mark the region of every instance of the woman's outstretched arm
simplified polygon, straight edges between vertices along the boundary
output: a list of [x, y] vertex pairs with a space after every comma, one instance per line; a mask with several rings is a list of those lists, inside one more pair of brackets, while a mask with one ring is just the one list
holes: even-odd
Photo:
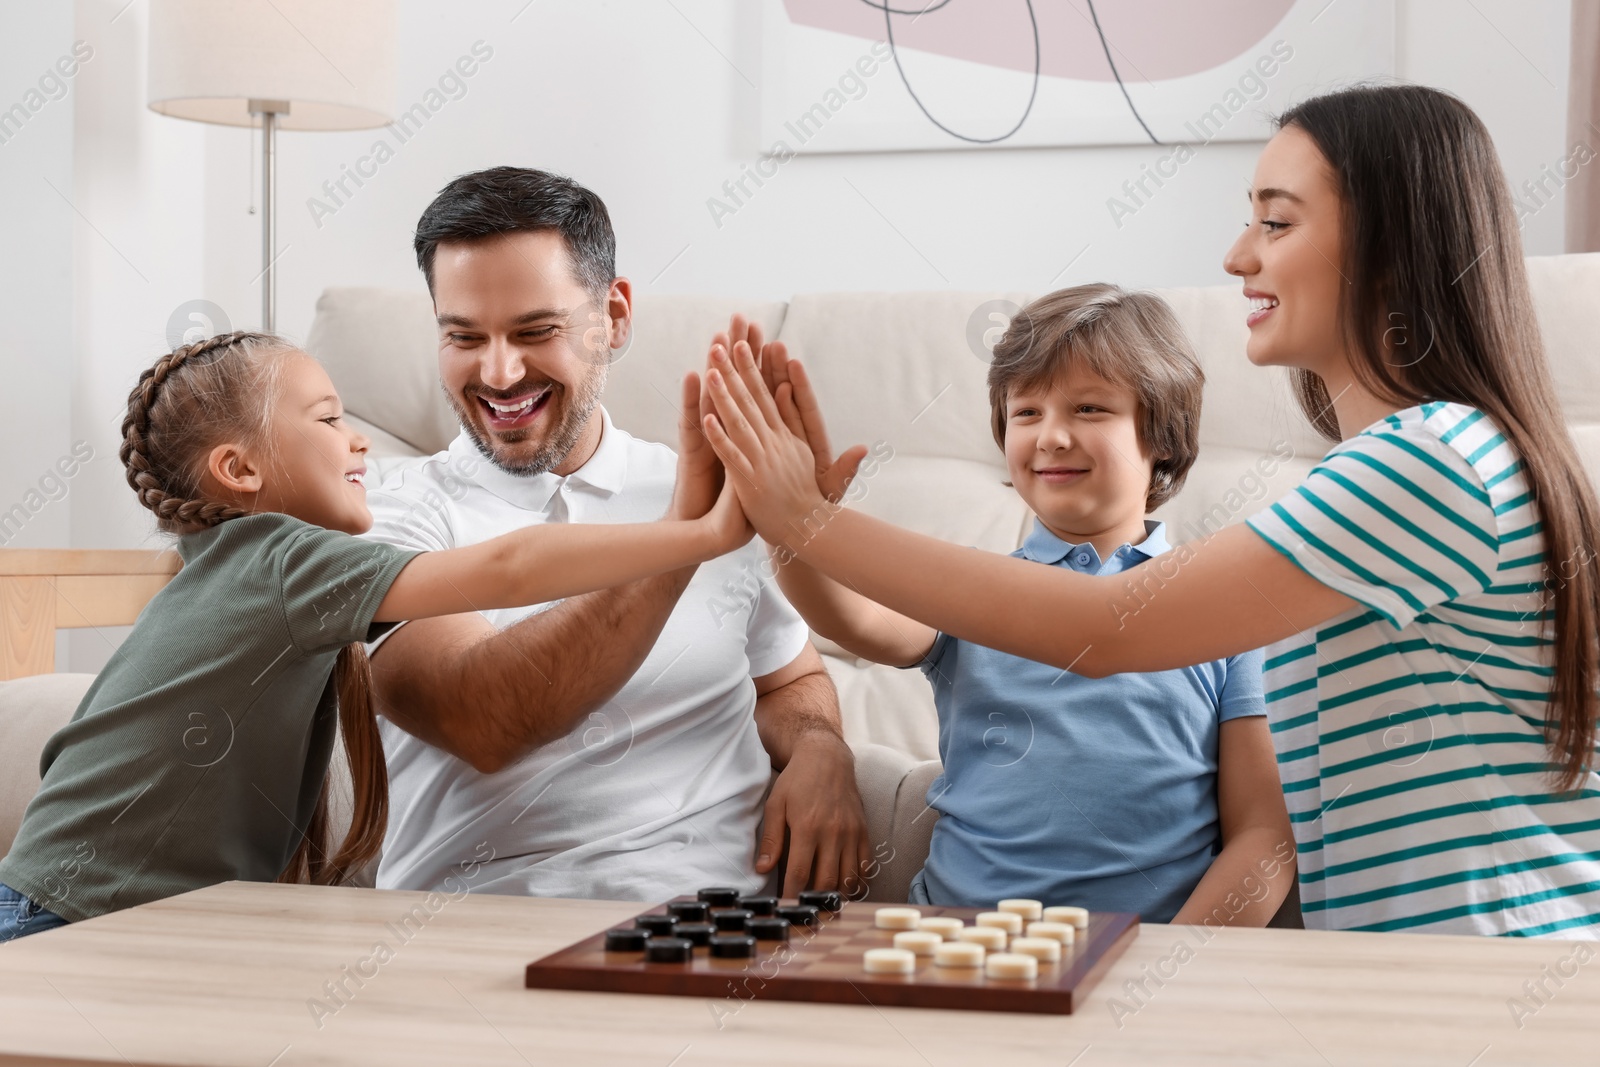
[[767, 390], [746, 347], [738, 346], [733, 359], [715, 358], [709, 380], [717, 414], [704, 418], [706, 433], [726, 466], [747, 515], [768, 543], [782, 544], [815, 569], [876, 602], [953, 636], [1090, 676], [1174, 668], [1242, 653], [1294, 634], [1350, 610], [1357, 602], [1315, 580], [1244, 526], [1229, 528], [1200, 543], [1181, 547], [1130, 572], [1097, 578], [954, 545], [905, 530], [828, 502], [818, 490], [810, 448], [786, 387], [775, 400]]
[[844, 509], [833, 515], [811, 535], [786, 542], [810, 566], [885, 606], [956, 637], [1089, 676], [1171, 669], [1242, 653], [1290, 636], [1349, 611], [1356, 602], [1310, 577], [1244, 526], [1231, 527], [1197, 545], [1180, 547], [1131, 571], [1097, 578], [1057, 568], [1043, 569], [1022, 560], [947, 544]]

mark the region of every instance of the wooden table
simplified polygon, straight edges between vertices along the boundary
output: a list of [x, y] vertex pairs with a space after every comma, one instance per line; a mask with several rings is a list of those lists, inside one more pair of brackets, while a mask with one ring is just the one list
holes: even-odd
[[[524, 990], [525, 963], [638, 912], [638, 904], [475, 896], [456, 899], [412, 893], [231, 883], [0, 946], [0, 1063], [195, 1064], [284, 1067], [303, 1064], [468, 1065], [624, 1064], [651, 1067], [768, 1064], [934, 1067], [993, 1063], [1085, 1067], [1123, 1063], [1499, 1065], [1587, 1063], [1600, 1056], [1600, 952], [1576, 943], [1272, 930], [1220, 930], [1148, 925], [1077, 1016], [1039, 1016]], [[1542, 980], [1550, 995], [1528, 1000], [1523, 984]], [[1124, 984], [1141, 978], [1150, 992], [1135, 999]], [[1520, 998], [1527, 1010], [1514, 1020], [1510, 998]], [[348, 994], [328, 994], [342, 980]]]

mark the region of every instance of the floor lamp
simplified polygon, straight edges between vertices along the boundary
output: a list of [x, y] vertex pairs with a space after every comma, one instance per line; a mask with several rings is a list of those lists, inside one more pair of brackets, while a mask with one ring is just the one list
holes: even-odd
[[262, 140], [262, 330], [275, 330], [276, 201], [276, 133], [280, 130], [351, 130], [377, 127], [392, 122], [395, 91], [395, 0], [152, 0], [149, 17], [148, 100], [150, 109], [169, 116], [214, 124], [260, 127]]

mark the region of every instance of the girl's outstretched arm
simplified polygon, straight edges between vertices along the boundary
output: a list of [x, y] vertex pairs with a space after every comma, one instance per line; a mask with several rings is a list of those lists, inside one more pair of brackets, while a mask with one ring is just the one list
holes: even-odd
[[621, 585], [717, 557], [738, 547], [749, 540], [750, 530], [731, 488], [725, 485], [714, 507], [702, 519], [633, 524], [545, 524], [526, 527], [475, 545], [420, 554], [405, 565], [380, 604], [373, 621], [390, 622], [536, 604]]
[[738, 347], [733, 361], [715, 355], [708, 381], [716, 412], [704, 418], [706, 433], [727, 468], [747, 515], [768, 543], [781, 544], [822, 573], [870, 599], [952, 636], [1091, 676], [1175, 668], [1247, 652], [1349, 611], [1357, 603], [1306, 574], [1245, 526], [1230, 527], [1198, 544], [1184, 545], [1132, 572], [1094, 577], [954, 545], [904, 530], [828, 502], [817, 489], [811, 453], [790, 404], [781, 414], [746, 349]]

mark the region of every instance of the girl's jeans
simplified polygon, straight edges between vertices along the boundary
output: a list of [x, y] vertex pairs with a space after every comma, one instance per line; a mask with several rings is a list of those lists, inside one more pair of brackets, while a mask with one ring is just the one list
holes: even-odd
[[20, 937], [67, 925], [67, 920], [43, 908], [27, 897], [0, 882], [0, 944]]

